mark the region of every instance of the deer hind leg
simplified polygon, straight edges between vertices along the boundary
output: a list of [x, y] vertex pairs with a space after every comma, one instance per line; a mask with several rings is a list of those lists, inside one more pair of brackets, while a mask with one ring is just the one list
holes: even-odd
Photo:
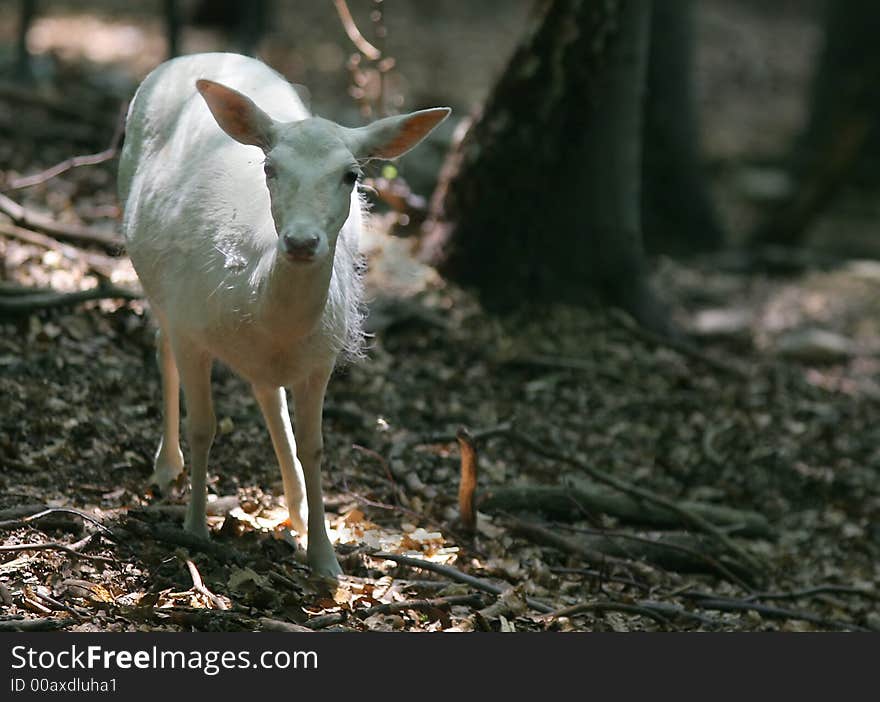
[[184, 468], [184, 461], [179, 442], [179, 427], [180, 423], [179, 404], [179, 375], [168, 336], [161, 328], [156, 332], [157, 360], [160, 371], [162, 390], [162, 408], [163, 430], [154, 459], [154, 468], [148, 483], [155, 485], [162, 491], [167, 491], [170, 485], [176, 481]]

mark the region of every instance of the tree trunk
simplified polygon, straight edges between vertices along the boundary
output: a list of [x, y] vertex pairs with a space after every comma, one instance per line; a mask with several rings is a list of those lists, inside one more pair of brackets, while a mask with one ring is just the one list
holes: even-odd
[[662, 0], [653, 4], [644, 127], [644, 160], [642, 172], [642, 195], [643, 230], [646, 249], [651, 253], [664, 253], [684, 255], [720, 248], [724, 238], [710, 199], [700, 157], [699, 138], [699, 123], [693, 89], [693, 0]]
[[752, 235], [752, 243], [796, 246], [802, 243], [809, 226], [845, 184], [874, 189], [879, 185], [877, 164], [880, 159], [880, 31], [880, 4], [873, 0], [855, 0], [831, 2], [826, 4], [825, 27], [825, 45], [814, 73], [811, 89], [809, 118], [805, 129], [795, 146], [790, 166], [796, 184], [792, 194], [777, 206], [767, 220]]
[[21, 81], [30, 81], [33, 76], [27, 45], [27, 35], [35, 17], [36, 11], [36, 0], [21, 0], [19, 7], [19, 23], [17, 28], [16, 43], [15, 78]]
[[666, 332], [666, 317], [647, 283], [641, 235], [640, 196], [642, 110], [651, 5], [650, 0], [552, 0], [526, 36], [494, 90], [483, 113], [462, 142], [451, 179], [440, 186], [444, 196], [436, 199], [434, 216], [438, 222], [423, 243], [426, 255], [449, 277], [478, 290], [487, 306], [504, 309], [526, 300], [583, 302], [590, 291], [598, 289], [644, 324]]

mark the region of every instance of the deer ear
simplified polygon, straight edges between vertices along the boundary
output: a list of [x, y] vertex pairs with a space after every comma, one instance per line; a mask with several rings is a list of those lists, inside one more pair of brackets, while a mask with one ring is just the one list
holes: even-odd
[[448, 107], [427, 109], [406, 114], [382, 119], [360, 128], [346, 130], [346, 140], [353, 155], [357, 158], [370, 158], [393, 159], [402, 155], [418, 144], [452, 112]]
[[251, 100], [244, 95], [222, 84], [206, 79], [196, 80], [196, 86], [204, 99], [218, 124], [230, 137], [243, 144], [257, 146], [267, 152], [274, 146], [274, 121]]

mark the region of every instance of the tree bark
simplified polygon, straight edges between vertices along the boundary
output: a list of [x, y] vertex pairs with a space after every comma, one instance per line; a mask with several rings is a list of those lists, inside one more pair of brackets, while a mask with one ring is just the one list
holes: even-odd
[[456, 154], [452, 177], [440, 186], [444, 196], [435, 200], [434, 226], [423, 242], [423, 253], [449, 278], [477, 289], [488, 307], [504, 309], [526, 301], [563, 301], [581, 303], [596, 289], [649, 327], [668, 332], [665, 312], [648, 284], [641, 237], [640, 196], [642, 114], [651, 0], [552, 0], [527, 34], [494, 90], [480, 119], [472, 126]]
[[693, 0], [663, 0], [653, 3], [644, 128], [644, 155], [642, 173], [642, 208], [645, 245], [648, 252], [687, 255], [720, 248], [724, 242], [724, 236], [709, 195], [700, 155], [699, 122], [693, 87]]

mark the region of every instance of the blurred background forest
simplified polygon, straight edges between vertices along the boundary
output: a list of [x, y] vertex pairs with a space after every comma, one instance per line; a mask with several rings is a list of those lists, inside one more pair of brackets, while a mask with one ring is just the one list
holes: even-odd
[[[880, 116], [880, 9], [865, 0], [700, 0], [484, 0], [221, 1], [0, 0], [0, 629], [169, 630], [880, 630], [880, 477], [880, 262], [877, 123]], [[306, 91], [313, 112], [353, 127], [385, 114], [449, 104], [454, 114], [425, 144], [396, 163], [371, 165], [366, 182], [375, 214], [363, 250], [368, 259], [370, 357], [336, 372], [325, 408], [325, 493], [334, 542], [347, 576], [332, 586], [310, 578], [291, 547], [277, 466], [256, 406], [243, 381], [217, 366], [214, 388], [220, 431], [209, 466], [213, 541], [201, 542], [180, 532], [186, 488], [161, 498], [145, 485], [159, 428], [159, 389], [149, 311], [120, 243], [115, 171], [124, 108], [142, 78], [170, 54], [219, 50], [252, 52]]]

